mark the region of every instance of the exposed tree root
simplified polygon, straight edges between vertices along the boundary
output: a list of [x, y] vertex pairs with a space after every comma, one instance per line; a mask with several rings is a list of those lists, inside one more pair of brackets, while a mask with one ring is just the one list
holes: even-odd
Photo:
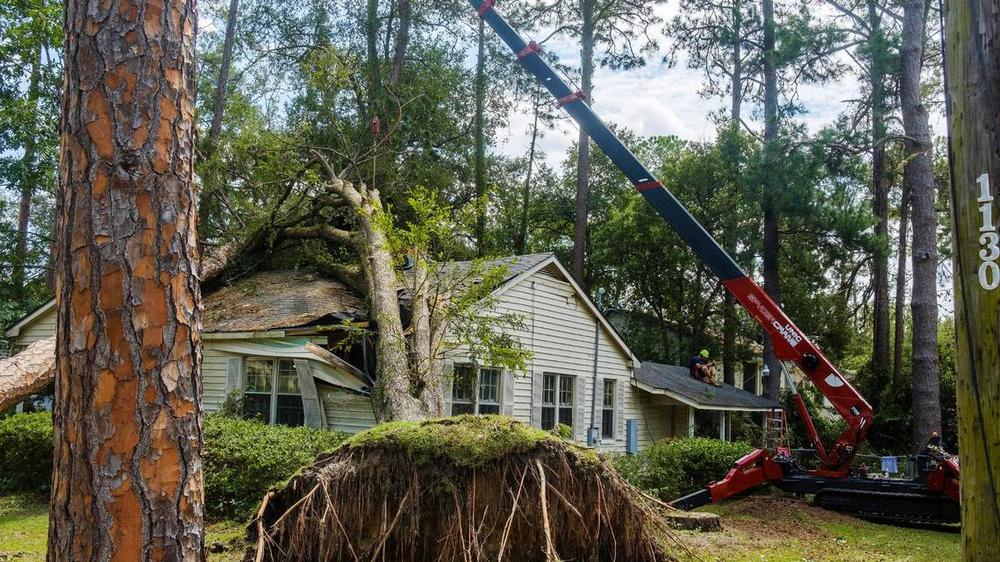
[[[672, 559], [665, 544], [659, 541], [672, 537], [660, 518], [663, 509], [626, 484], [603, 459], [554, 439], [540, 439], [526, 451], [524, 447], [474, 466], [455, 462], [446, 449], [431, 455], [388, 440], [344, 446], [291, 480], [285, 488], [268, 495], [247, 532], [252, 546], [245, 557], [246, 562], [299, 561], [401, 561], [422, 562], [535, 561], [613, 561], [658, 562]], [[425, 421], [420, 427], [475, 422]], [[492, 418], [496, 424], [519, 425], [510, 419]]]

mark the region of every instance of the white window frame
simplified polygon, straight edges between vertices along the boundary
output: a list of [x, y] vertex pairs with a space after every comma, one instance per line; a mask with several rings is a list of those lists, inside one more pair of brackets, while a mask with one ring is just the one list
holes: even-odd
[[[541, 400], [541, 409], [540, 424], [542, 429], [549, 430], [561, 424], [561, 414], [568, 409], [570, 423], [562, 423], [573, 428], [576, 411], [577, 376], [555, 373], [543, 373]], [[553, 425], [545, 428], [545, 413], [547, 409], [553, 412]], [[569, 388], [569, 400], [564, 400], [564, 382], [568, 382]], [[551, 380], [555, 384], [549, 388], [547, 384]], [[552, 392], [551, 399], [547, 399], [547, 392]]]
[[[615, 425], [616, 413], [618, 380], [611, 378], [604, 378], [602, 381], [602, 416], [601, 439], [613, 440], [617, 437], [617, 433]], [[605, 423], [605, 415], [610, 412], [611, 424]]]
[[[279, 392], [278, 385], [278, 376], [282, 369], [282, 362], [289, 366], [293, 373], [297, 373], [293, 360], [273, 357], [246, 357], [243, 362], [242, 377], [243, 377], [241, 387], [243, 390], [244, 395], [269, 396], [269, 415], [268, 424], [273, 425], [278, 424], [277, 420], [278, 400], [278, 396], [298, 396], [301, 402], [302, 393], [300, 388], [298, 393], [283, 392]], [[253, 362], [271, 362], [270, 385], [270, 393], [248, 391], [247, 388], [249, 365]], [[303, 418], [304, 416], [304, 404], [303, 406]], [[299, 387], [297, 381], [295, 386]]]
[[[455, 363], [453, 371], [454, 375], [451, 392], [451, 415], [456, 415], [454, 410], [456, 405], [472, 406], [472, 415], [485, 415], [481, 410], [481, 405], [495, 408], [496, 412], [487, 412], [487, 414], [499, 414], [503, 411], [501, 401], [503, 394], [503, 369], [494, 367], [479, 367], [473, 363]], [[469, 369], [474, 377], [468, 398], [456, 398], [455, 393], [459, 380], [459, 370]], [[486, 371], [496, 376], [495, 398], [484, 397], [483, 393], [485, 389], [483, 375]]]

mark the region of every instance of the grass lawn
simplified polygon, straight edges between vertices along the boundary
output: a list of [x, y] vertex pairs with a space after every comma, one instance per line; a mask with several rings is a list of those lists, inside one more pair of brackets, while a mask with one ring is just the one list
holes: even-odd
[[960, 535], [956, 526], [946, 526], [906, 528], [871, 522], [827, 511], [796, 499], [766, 496], [754, 496], [702, 508], [721, 515], [723, 532], [713, 533], [679, 532], [679, 538], [697, 558], [705, 561], [762, 562], [845, 562], [852, 561], [911, 562], [960, 560]]
[[[44, 496], [20, 495], [0, 496], [0, 561], [32, 562], [45, 560], [48, 525], [48, 498]], [[211, 562], [235, 562], [242, 559], [243, 550], [244, 523], [225, 521], [209, 525], [206, 535], [206, 548], [216, 543], [220, 543], [226, 547], [226, 551], [219, 553], [209, 552], [207, 560]]]
[[[723, 531], [715, 533], [677, 532], [678, 538], [693, 556], [682, 556], [682, 559], [733, 562], [922, 562], [959, 560], [959, 535], [955, 528], [903, 528], [869, 522], [819, 509], [799, 500], [767, 496], [755, 496], [703, 508], [721, 515]], [[44, 561], [48, 522], [46, 497], [15, 495], [0, 498], [0, 561]], [[242, 559], [244, 524], [239, 522], [222, 522], [209, 525], [206, 537], [206, 548], [220, 542], [227, 549], [220, 553], [209, 553], [208, 560], [212, 562], [235, 562]]]

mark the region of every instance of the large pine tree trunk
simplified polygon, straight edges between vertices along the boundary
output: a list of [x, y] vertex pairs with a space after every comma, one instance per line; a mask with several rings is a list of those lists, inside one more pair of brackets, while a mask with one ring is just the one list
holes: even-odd
[[[889, 184], [886, 165], [886, 113], [885, 70], [886, 45], [876, 0], [868, 0], [868, 19], [871, 30], [869, 42], [870, 58], [869, 76], [871, 88], [872, 181], [873, 201], [873, 212], [876, 219], [875, 234], [880, 242], [888, 242], [888, 196]], [[888, 254], [880, 250], [873, 257], [872, 283], [874, 295], [872, 365], [877, 377], [884, 380], [889, 377], [889, 311]]]
[[[742, 14], [740, 2], [736, 1], [732, 7], [733, 25], [733, 51], [731, 85], [731, 101], [730, 124], [734, 131], [739, 130], [740, 125], [742, 97], [742, 46], [741, 42], [742, 26]], [[725, 291], [723, 306], [724, 325], [723, 330], [723, 379], [726, 384], [735, 384], [737, 322], [736, 300], [732, 293]], [[725, 238], [727, 251], [735, 254], [735, 240], [737, 233], [736, 225], [731, 223], [727, 227]], [[732, 166], [733, 174], [730, 180], [735, 186], [739, 180], [739, 170]]]
[[908, 259], [907, 246], [910, 200], [910, 184], [904, 180], [899, 211], [899, 221], [896, 281], [896, 288], [894, 318], [894, 329], [893, 374], [892, 381], [895, 386], [901, 382], [904, 343], [905, 339], [905, 310], [907, 259]]
[[[573, 259], [573, 275], [579, 283], [585, 284], [586, 247], [589, 212], [589, 190], [591, 145], [589, 137], [581, 126], [579, 131], [576, 188]], [[595, 0], [581, 0], [581, 85], [583, 93], [587, 96], [588, 102], [592, 103], [593, 77], [595, 67], [594, 62], [595, 28]]]
[[476, 233], [477, 253], [481, 258], [486, 252], [486, 205], [483, 199], [486, 194], [485, 120], [486, 76], [485, 70], [486, 56], [485, 21], [480, 17], [477, 37], [478, 51], [475, 85], [474, 170], [475, 190], [477, 198], [477, 212]]
[[229, 11], [227, 15], [227, 22], [223, 46], [223, 54], [220, 66], [220, 71], [214, 95], [212, 120], [209, 135], [210, 141], [213, 145], [221, 133], [225, 104], [225, 99], [228, 88], [229, 77], [231, 68], [233, 51], [235, 39], [235, 32], [239, 10], [239, 0], [230, 0]]
[[957, 400], [959, 419], [959, 447], [961, 454], [962, 555], [965, 561], [995, 560], [1000, 550], [1000, 392], [1000, 239], [998, 233], [1000, 182], [1000, 25], [998, 0], [946, 1], [945, 58], [946, 93], [949, 109], [953, 223], [954, 229], [953, 250], [956, 326]]
[[[764, 77], [764, 104], [765, 124], [764, 143], [765, 173], [763, 195], [763, 241], [762, 262], [765, 292], [776, 302], [780, 303], [779, 248], [779, 219], [774, 200], [774, 193], [777, 188], [774, 178], [774, 170], [778, 163], [777, 149], [778, 127], [777, 107], [778, 103], [774, 9], [773, 0], [763, 0], [762, 7], [763, 25]], [[765, 331], [764, 336], [764, 359], [770, 373], [766, 390], [768, 396], [775, 400], [778, 396], [781, 382], [781, 365], [774, 353], [772, 341]]]
[[919, 450], [925, 443], [931, 431], [941, 431], [940, 379], [938, 365], [938, 305], [937, 301], [938, 235], [938, 220], [936, 212], [936, 186], [933, 170], [932, 151], [933, 147], [928, 120], [928, 113], [920, 98], [920, 81], [926, 20], [924, 0], [905, 0], [901, 50], [900, 95], [904, 127], [907, 139], [905, 144], [907, 157], [903, 176], [911, 194], [913, 211], [913, 285], [911, 302], [913, 327], [912, 332], [913, 436], [914, 449]]
[[161, 3], [144, 0], [101, 5], [83, 0], [69, 0], [66, 5], [65, 69], [60, 172], [56, 227], [56, 298], [58, 303], [54, 458], [48, 560], [200, 560], [203, 556], [200, 306], [193, 157], [193, 129], [196, 13], [193, 0]]

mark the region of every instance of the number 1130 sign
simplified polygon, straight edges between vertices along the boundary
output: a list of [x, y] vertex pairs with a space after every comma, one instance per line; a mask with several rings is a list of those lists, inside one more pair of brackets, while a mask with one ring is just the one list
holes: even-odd
[[990, 179], [988, 174], [983, 174], [977, 180], [981, 190], [978, 201], [982, 219], [979, 242], [983, 247], [978, 254], [982, 260], [978, 272], [979, 281], [984, 290], [991, 291], [1000, 287], [1000, 266], [997, 262], [1000, 257], [1000, 238], [993, 217], [993, 197], [990, 190]]

